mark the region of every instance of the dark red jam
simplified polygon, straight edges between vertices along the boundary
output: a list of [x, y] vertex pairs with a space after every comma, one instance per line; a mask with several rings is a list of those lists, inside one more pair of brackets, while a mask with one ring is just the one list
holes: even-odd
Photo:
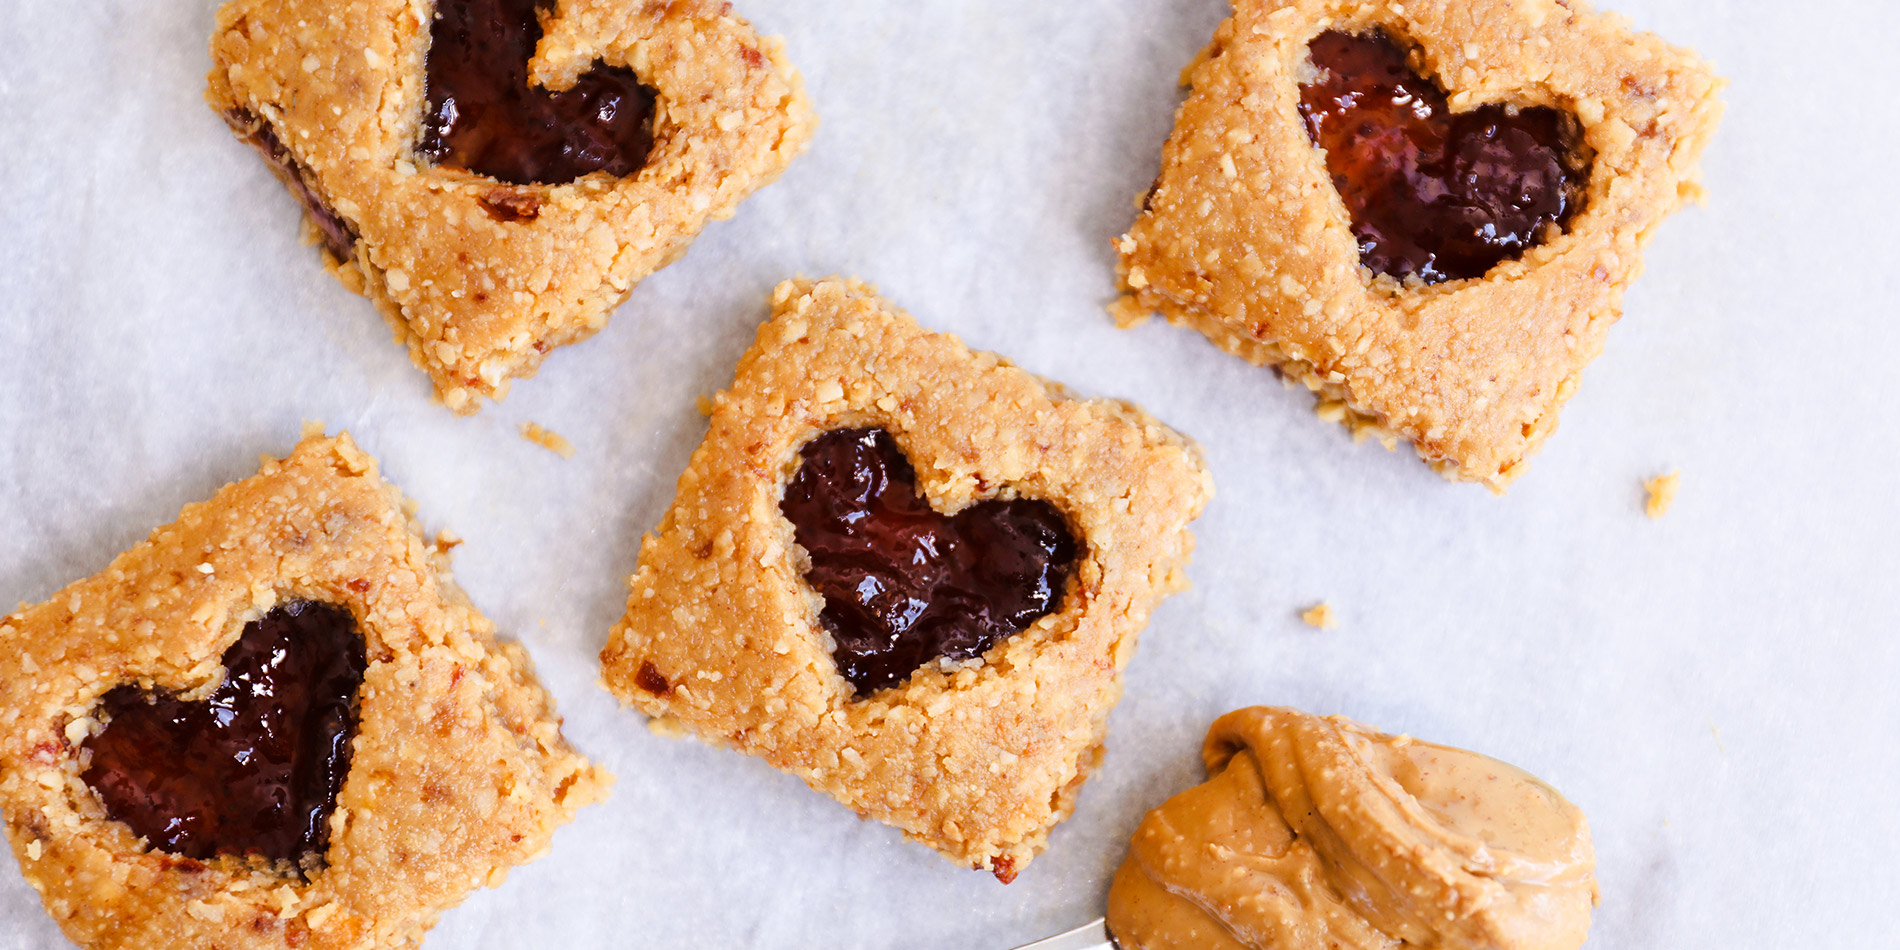
[[299, 601], [286, 604], [245, 626], [239, 639], [223, 654], [224, 678], [208, 697], [195, 703], [122, 685], [104, 695], [98, 714], [106, 727], [87, 743], [92, 757], [83, 779], [96, 790], [109, 816], [125, 823], [155, 849], [203, 861], [219, 854], [256, 855], [311, 870], [327, 849], [329, 820], [348, 770], [358, 715], [358, 692], [366, 667], [364, 643], [349, 612], [336, 606]]
[[325, 248], [338, 262], [354, 260], [354, 249], [358, 236], [352, 224], [336, 213], [315, 185], [309, 172], [288, 150], [269, 123], [247, 109], [238, 108], [225, 114], [228, 124], [248, 140], [267, 161], [278, 178], [286, 184], [306, 209], [309, 219], [318, 230]]
[[658, 93], [626, 68], [599, 65], [581, 76], [573, 87], [557, 92], [530, 85], [528, 64], [543, 33], [539, 17], [551, 11], [553, 0], [441, 0], [436, 5], [426, 69], [428, 106], [418, 151], [432, 161], [516, 184], [568, 182], [599, 170], [618, 177], [634, 174], [644, 167], [654, 143], [653, 123]]
[[1078, 545], [1061, 513], [1048, 502], [1024, 499], [983, 501], [948, 517], [934, 510], [917, 490], [915, 472], [889, 433], [879, 428], [825, 432], [803, 447], [801, 466], [790, 480], [780, 507], [812, 561], [806, 579], [825, 600], [821, 618], [834, 637], [836, 665], [861, 696], [904, 682], [915, 670], [938, 659], [962, 660], [981, 656], [997, 641], [1019, 632], [1058, 606], [1078, 555]]
[[1325, 150], [1327, 167], [1350, 216], [1363, 263], [1375, 272], [1402, 279], [1413, 275], [1427, 283], [1480, 277], [1501, 261], [1514, 260], [1567, 222], [1579, 207], [1588, 169], [1579, 152], [1577, 123], [1567, 114], [1548, 107], [1514, 109], [1495, 104], [1453, 113], [1442, 90], [1410, 69], [1403, 49], [1382, 31], [1356, 35], [1331, 30], [1314, 39], [1309, 50], [1318, 78], [1302, 86], [1300, 110], [1313, 142]]

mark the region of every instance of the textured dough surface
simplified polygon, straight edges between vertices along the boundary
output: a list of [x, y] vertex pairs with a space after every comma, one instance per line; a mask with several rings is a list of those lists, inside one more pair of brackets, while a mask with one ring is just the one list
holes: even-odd
[[414, 148], [427, 97], [425, 70], [432, 4], [426, 0], [231, 0], [219, 12], [206, 100], [223, 116], [240, 110], [262, 119], [289, 150], [302, 181], [359, 235], [350, 260], [325, 257], [341, 281], [375, 302], [450, 409], [473, 413], [481, 398], [504, 397], [510, 378], [532, 376], [549, 350], [593, 335], [640, 280], [680, 256], [707, 221], [730, 217], [743, 197], [775, 179], [808, 142], [816, 121], [799, 79], [776, 39], [762, 38], [725, 3], [701, 0], [661, 3], [567, 0], [558, 3], [530, 65], [531, 79], [551, 89], [567, 88], [596, 62], [630, 68], [659, 93], [653, 151], [641, 172], [621, 179], [598, 173], [564, 184], [515, 185], [418, 160]]
[[[1447, 476], [1503, 489], [1552, 430], [1585, 365], [1600, 352], [1655, 225], [1697, 191], [1696, 164], [1719, 119], [1721, 81], [1692, 53], [1591, 9], [1581, 0], [1422, 0], [1401, 5], [1357, 0], [1236, 0], [1233, 13], [1183, 77], [1192, 87], [1163, 153], [1161, 172], [1138, 220], [1116, 243], [1128, 297], [1114, 308], [1124, 324], [1152, 312], [1196, 329], [1233, 354], [1277, 369], [1319, 394], [1321, 414], [1387, 440], [1400, 436]], [[1309, 74], [1308, 43], [1324, 30], [1363, 31], [1377, 26], [1416, 51], [1414, 67], [1445, 89], [1456, 112], [1489, 103], [1563, 108], [1577, 116], [1593, 166], [1582, 207], [1565, 232], [1478, 278], [1428, 286], [1374, 277], [1363, 267], [1343, 203], [1298, 114], [1299, 84]]]
[[[226, 486], [89, 578], [0, 620], [0, 811], [24, 875], [70, 939], [82, 947], [160, 950], [192, 948], [346, 950], [415, 946], [439, 914], [476, 888], [499, 884], [510, 867], [544, 854], [554, 830], [606, 793], [610, 779], [566, 744], [552, 705], [519, 645], [496, 641], [492, 627], [452, 582], [444, 546], [425, 541], [399, 494], [346, 434], [327, 439], [313, 433], [287, 459], [266, 459], [258, 475]], [[331, 820], [327, 865], [305, 881], [231, 856], [203, 862], [152, 851], [123, 824], [110, 819], [83, 778], [82, 743], [99, 725], [90, 717], [100, 696], [123, 682], [190, 695], [207, 691], [223, 674], [219, 659], [247, 621], [296, 598], [338, 605], [354, 615], [369, 658], [350, 768]]]
[[[1099, 760], [1108, 712], [1120, 696], [1120, 672], [1158, 600], [1183, 587], [1192, 540], [1187, 527], [1211, 494], [1211, 482], [1192, 443], [1124, 402], [1074, 399], [992, 354], [972, 352], [953, 336], [926, 331], [860, 283], [834, 280], [787, 282], [775, 294], [775, 313], [739, 364], [733, 385], [714, 400], [709, 433], [679, 480], [675, 501], [656, 532], [644, 540], [627, 610], [602, 654], [604, 681], [623, 701], [710, 740], [760, 757], [867, 816], [894, 826], [958, 862], [1011, 879], [1043, 846], [1049, 830], [1071, 812], [1078, 788]], [[818, 619], [823, 600], [801, 579], [792, 528], [777, 507], [804, 442], [822, 431], [867, 426], [889, 429], [916, 469], [920, 489], [937, 510], [952, 513], [982, 498], [1017, 495], [1050, 501], [1064, 513], [1086, 550], [1060, 608], [953, 672], [924, 667], [904, 684], [854, 701]]]

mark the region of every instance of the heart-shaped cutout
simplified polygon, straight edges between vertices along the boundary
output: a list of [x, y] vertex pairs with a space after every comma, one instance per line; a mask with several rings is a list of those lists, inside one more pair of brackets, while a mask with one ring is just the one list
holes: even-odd
[[329, 605], [296, 600], [249, 623], [222, 658], [225, 676], [205, 699], [193, 702], [120, 685], [102, 697], [99, 714], [105, 728], [87, 742], [91, 760], [83, 775], [113, 818], [123, 822], [156, 849], [203, 861], [219, 854], [254, 855], [295, 865], [305, 874], [319, 866], [328, 841], [329, 820], [348, 769], [358, 715], [357, 695], [366, 667], [364, 643], [348, 610]]
[[1414, 276], [1426, 283], [1481, 277], [1501, 261], [1514, 260], [1561, 228], [1578, 209], [1588, 172], [1575, 119], [1549, 107], [1510, 108], [1496, 103], [1453, 113], [1441, 88], [1410, 69], [1404, 50], [1382, 30], [1362, 34], [1328, 31], [1315, 38], [1308, 49], [1316, 78], [1301, 85], [1300, 111], [1312, 141], [1325, 151], [1327, 168], [1350, 216], [1363, 265], [1400, 280]]
[[995, 642], [1021, 631], [1058, 605], [1078, 556], [1078, 545], [1061, 513], [1045, 500], [983, 500], [949, 517], [933, 509], [917, 490], [915, 472], [888, 432], [878, 428], [825, 432], [803, 447], [801, 465], [788, 484], [780, 507], [811, 561], [804, 578], [825, 600], [821, 618], [834, 637], [837, 667], [861, 696], [901, 683], [919, 668], [937, 660], [959, 661], [982, 656]]
[[552, 0], [441, 0], [436, 5], [427, 60], [428, 109], [417, 151], [437, 164], [453, 166], [513, 184], [554, 184], [569, 182], [596, 171], [625, 177], [643, 169], [654, 142], [653, 122], [658, 94], [627, 68], [597, 65], [567, 90], [553, 91], [531, 85], [527, 66], [542, 35], [541, 16], [551, 11]]

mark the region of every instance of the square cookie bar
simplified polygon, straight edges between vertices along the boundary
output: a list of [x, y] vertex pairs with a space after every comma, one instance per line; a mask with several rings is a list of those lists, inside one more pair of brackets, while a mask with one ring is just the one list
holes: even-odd
[[1193, 539], [1186, 528], [1211, 495], [1211, 482], [1193, 444], [1127, 403], [1078, 399], [991, 354], [972, 352], [953, 336], [925, 331], [863, 284], [834, 279], [787, 282], [776, 290], [773, 315], [713, 406], [709, 433], [680, 479], [676, 499], [656, 533], [644, 539], [627, 609], [602, 654], [605, 682], [622, 700], [713, 741], [752, 754], [956, 861], [1009, 881], [1042, 847], [1098, 760], [1123, 669], [1156, 603], [1182, 586]]
[[1224, 349], [1302, 382], [1319, 396], [1321, 413], [1388, 442], [1401, 436], [1446, 476], [1504, 488], [1551, 431], [1584, 366], [1598, 353], [1657, 222], [1697, 192], [1695, 163], [1719, 120], [1721, 82], [1693, 55], [1574, 0], [1235, 0], [1234, 11], [1184, 77], [1192, 88], [1165, 148], [1160, 174], [1134, 226], [1116, 242], [1127, 296], [1114, 309], [1124, 324], [1155, 312], [1201, 331]]
[[355, 948], [415, 946], [440, 912], [547, 850], [554, 829], [605, 793], [609, 780], [563, 741], [559, 720], [519, 645], [502, 643], [448, 575], [446, 544], [424, 540], [399, 494], [348, 437], [312, 434], [289, 456], [195, 504], [95, 575], [0, 620], [0, 813], [23, 874], [68, 936], [85, 948]]
[[778, 41], [760, 37], [723, 2], [622, 3], [611, 0], [305, 0], [230, 0], [219, 12], [207, 98], [239, 136], [252, 142], [303, 205], [329, 265], [344, 284], [375, 302], [449, 407], [465, 414], [505, 395], [511, 378], [532, 376], [549, 350], [593, 335], [641, 279], [680, 256], [708, 220], [730, 217], [743, 197], [776, 178], [807, 142], [816, 120]]

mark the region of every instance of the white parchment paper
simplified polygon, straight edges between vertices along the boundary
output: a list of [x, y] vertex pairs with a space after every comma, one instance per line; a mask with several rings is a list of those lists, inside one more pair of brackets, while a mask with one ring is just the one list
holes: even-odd
[[[615, 795], [557, 836], [553, 853], [446, 915], [431, 947], [1007, 948], [1098, 915], [1109, 877], [1140, 814], [1201, 777], [1197, 744], [1214, 716], [1243, 704], [1288, 703], [1487, 752], [1546, 776], [1590, 814], [1604, 889], [1594, 948], [1872, 946], [1899, 944], [1900, 736], [1900, 395], [1891, 76], [1900, 9], [1879, 0], [1616, 0], [1639, 25], [1703, 50], [1733, 79], [1728, 118], [1705, 163], [1712, 203], [1666, 222], [1617, 327], [1545, 451], [1506, 498], [1442, 481], [1405, 452], [1389, 454], [1314, 419], [1310, 397], [1170, 326], [1113, 329], [1111, 239], [1128, 224], [1172, 121], [1178, 72], [1226, 14], [1222, 0], [742, 0], [742, 13], [787, 41], [824, 121], [809, 155], [637, 292], [596, 340], [560, 351], [505, 403], [463, 420], [438, 407], [371, 307], [322, 273], [288, 194], [200, 101], [215, 0], [6, 0], [0, 32], [0, 599], [40, 601], [293, 441], [306, 418], [351, 430], [436, 528], [458, 532], [457, 577], [487, 614], [530, 646], [578, 744], [619, 774]], [[1193, 589], [1159, 611], [1131, 667], [1104, 766], [1048, 849], [1011, 887], [955, 867], [750, 758], [653, 734], [596, 686], [596, 654], [621, 607], [641, 534], [654, 526], [704, 425], [694, 401], [723, 385], [784, 276], [860, 274], [924, 321], [1090, 393], [1130, 398], [1204, 442], [1220, 493], [1199, 524]], [[0, 861], [0, 949], [65, 945], [10, 862]], [[1681, 501], [1661, 522], [1643, 518], [1641, 479], [1680, 467]], [[568, 436], [580, 452], [565, 461], [516, 435], [528, 419]], [[1323, 598], [1337, 607], [1337, 630], [1307, 629], [1296, 613]]]

